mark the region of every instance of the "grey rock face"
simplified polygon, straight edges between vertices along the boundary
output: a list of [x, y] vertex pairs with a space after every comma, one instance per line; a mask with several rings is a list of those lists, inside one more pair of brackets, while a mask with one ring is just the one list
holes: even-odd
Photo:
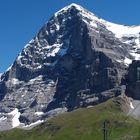
[[127, 95], [135, 99], [140, 100], [140, 61], [133, 61], [131, 65], [129, 66], [128, 70], [128, 74], [126, 76], [126, 84], [127, 82], [126, 88], [127, 86], [126, 91], [126, 95]]
[[[51, 114], [57, 114], [58, 112], [69, 111], [79, 107], [84, 107], [102, 102], [108, 99], [121, 94], [121, 89], [120, 87], [122, 78], [125, 74], [127, 66], [123, 63], [117, 61], [126, 59], [124, 57], [131, 58], [128, 47], [132, 46], [125, 43], [119, 39], [101, 22], [96, 20], [94, 21], [90, 16], [94, 17], [91, 13], [79, 6], [72, 5], [67, 8], [62, 10], [57, 13], [43, 26], [35, 37], [26, 45], [13, 64], [10, 69], [5, 72], [1, 77], [0, 86], [0, 112], [7, 113], [17, 107], [21, 114], [19, 119], [21, 123], [29, 124], [35, 121], [54, 116]], [[39, 115], [35, 112], [43, 112], [43, 114]], [[93, 26], [93, 21], [96, 26]], [[127, 78], [131, 80], [131, 77]]]

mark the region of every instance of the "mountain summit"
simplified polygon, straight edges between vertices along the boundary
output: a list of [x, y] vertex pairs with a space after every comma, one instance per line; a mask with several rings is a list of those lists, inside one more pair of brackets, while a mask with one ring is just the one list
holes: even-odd
[[[139, 35], [140, 30], [140, 26], [127, 26], [114, 24], [106, 21], [96, 16], [82, 7], [76, 4], [71, 4], [54, 14], [50, 20], [42, 27], [34, 38], [28, 43], [17, 57], [13, 64], [1, 75], [0, 86], [0, 125], [4, 126], [3, 129], [10, 129], [12, 123], [12, 128], [19, 126], [24, 127], [32, 126], [60, 113], [73, 110], [80, 107], [86, 107], [90, 105], [94, 105], [105, 101], [124, 92], [126, 86], [127, 95], [135, 98], [140, 97], [139, 93], [138, 93], [140, 85], [137, 79], [139, 78], [139, 62], [135, 61], [140, 59], [140, 54], [139, 50], [140, 46], [140, 39]], [[134, 78], [132, 76], [134, 67], [137, 74]], [[134, 88], [133, 92], [129, 93]], [[131, 63], [133, 64], [129, 69]], [[130, 84], [132, 80], [133, 85]]]

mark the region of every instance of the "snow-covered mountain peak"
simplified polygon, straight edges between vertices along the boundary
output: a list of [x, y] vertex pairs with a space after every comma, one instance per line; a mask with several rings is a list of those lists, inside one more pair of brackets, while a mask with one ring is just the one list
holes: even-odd
[[[135, 58], [134, 54], [132, 53], [136, 53], [139, 51], [140, 45], [140, 33], [139, 35], [140, 30], [140, 26], [128, 26], [120, 25], [106, 21], [106, 20], [99, 18], [95, 15], [79, 5], [72, 3], [54, 14], [54, 16], [43, 26], [39, 32], [24, 48], [17, 58], [17, 62], [20, 66], [35, 70], [42, 69], [42, 67], [47, 66], [54, 66], [57, 62], [58, 58], [59, 58], [64, 55], [65, 55], [70, 46], [71, 30], [76, 27], [73, 27], [77, 24], [81, 24], [79, 23], [86, 25], [90, 29], [88, 30], [92, 30], [99, 35], [103, 33], [108, 32], [108, 37], [114, 34], [114, 38], [115, 37], [123, 43], [127, 44], [127, 45], [131, 46], [130, 51], [131, 49], [131, 55]], [[83, 30], [81, 25], [81, 32]], [[138, 59], [138, 54], [136, 59]]]
[[[81, 22], [85, 23], [89, 28], [98, 34], [102, 34], [102, 33], [110, 31], [111, 35], [113, 33], [115, 37], [119, 39], [122, 42], [131, 46], [136, 49], [132, 52], [136, 53], [139, 47], [139, 38], [140, 26], [127, 26], [115, 24], [107, 21], [103, 19], [99, 18], [95, 15], [79, 5], [72, 3], [54, 14], [54, 15], [41, 29], [37, 35], [37, 36], [28, 43], [23, 50], [19, 55], [17, 59], [17, 64], [19, 64], [24, 67], [31, 69], [36, 69], [36, 70], [40, 69], [44, 66], [53, 66], [57, 63], [57, 59], [64, 55], [67, 51], [70, 46], [70, 40], [71, 36], [70, 33], [75, 24], [79, 24]], [[81, 29], [82, 31], [82, 26]]]
[[122, 38], [124, 36], [131, 36], [129, 35], [135, 36], [139, 36], [140, 30], [140, 26], [129, 26], [117, 24], [110, 22], [107, 21], [101, 18], [100, 18], [93, 13], [92, 13], [86, 9], [79, 5], [74, 3], [71, 4], [65, 7], [59, 11], [55, 13], [55, 17], [60, 16], [58, 15], [64, 14], [68, 12], [73, 8], [77, 10], [79, 15], [81, 15], [81, 17], [86, 23], [91, 25], [92, 26], [97, 27], [99, 23], [100, 24], [104, 25], [107, 29], [114, 33], [117, 38]]
[[70, 30], [73, 30], [71, 29], [76, 27], [74, 26], [82, 21], [86, 23], [90, 21], [88, 21], [91, 17], [89, 16], [95, 16], [82, 7], [74, 3], [70, 5], [65, 7], [56, 13], [54, 15], [41, 29], [37, 35], [27, 44], [17, 58], [17, 64], [30, 69], [40, 69], [44, 66], [53, 66], [57, 63], [57, 59], [66, 54], [67, 51], [70, 46], [70, 42], [71, 34]]
[[79, 5], [75, 3], [71, 3], [69, 6], [69, 7], [73, 7], [73, 6], [77, 8], [84, 8]]
[[87, 10], [85, 9], [81, 6], [75, 3], [73, 3], [63, 8], [54, 14], [56, 16], [57, 16], [66, 12], [73, 8], [79, 11]]

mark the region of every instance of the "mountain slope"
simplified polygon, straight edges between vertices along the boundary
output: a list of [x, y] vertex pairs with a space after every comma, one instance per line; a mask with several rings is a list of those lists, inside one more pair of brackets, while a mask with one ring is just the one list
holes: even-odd
[[[20, 120], [20, 127], [34, 123], [43, 121], [60, 113], [73, 110], [80, 107], [84, 107], [97, 104], [107, 100], [122, 93], [122, 85], [127, 83], [124, 79], [129, 64], [135, 59], [139, 59], [139, 26], [133, 27], [118, 25], [111, 23], [99, 18], [80, 6], [75, 4], [71, 4], [54, 14], [52, 18], [43, 26], [35, 37], [27, 44], [11, 66], [6, 72], [2, 74], [0, 84], [0, 123], [3, 127], [1, 128], [9, 129], [15, 127], [14, 121], [19, 122]], [[16, 111], [16, 120], [13, 114], [9, 115], [13, 110]], [[120, 33], [117, 31], [119, 30], [124, 31]], [[2, 123], [3, 118], [4, 116], [4, 120]]]
[[51, 120], [36, 127], [31, 130], [26, 130], [14, 129], [10, 131], [2, 132], [0, 134], [0, 139], [3, 140], [12, 140], [10, 139], [19, 140], [48, 140], [66, 140], [64, 139], [71, 140], [99, 140], [103, 139], [103, 123], [105, 120], [109, 122], [107, 123], [108, 135], [108, 139], [134, 140], [139, 139], [138, 135], [139, 131], [139, 123], [135, 120], [125, 116], [121, 110], [120, 104], [118, 102], [119, 99], [114, 99], [101, 104], [94, 107], [82, 109], [79, 109], [73, 112], [63, 114], [63, 115], [58, 116]]

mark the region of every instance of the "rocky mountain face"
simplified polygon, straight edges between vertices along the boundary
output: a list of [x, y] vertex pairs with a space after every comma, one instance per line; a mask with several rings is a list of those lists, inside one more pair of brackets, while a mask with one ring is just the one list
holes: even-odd
[[126, 83], [126, 88], [127, 86], [126, 90], [126, 94], [134, 99], [139, 100], [140, 100], [140, 61], [136, 61], [134, 60], [130, 65], [128, 69], [128, 73], [126, 75], [126, 79], [125, 77]]
[[[140, 76], [139, 70], [140, 64], [139, 60], [140, 56], [139, 51], [139, 38], [140, 26], [132, 26], [132, 27], [114, 24], [99, 18], [80, 6], [75, 4], [71, 4], [54, 14], [52, 18], [42, 27], [38, 33], [25, 47], [8, 70], [1, 75], [0, 86], [0, 125], [3, 119], [7, 123], [9, 116], [9, 112], [15, 110], [16, 114], [12, 116], [11, 122], [12, 126], [8, 126], [8, 128], [21, 125], [24, 127], [33, 123], [47, 119], [53, 116], [66, 111], [71, 111], [77, 108], [92, 105], [105, 101], [110, 98], [120, 95], [122, 92], [122, 85], [126, 85], [126, 94], [134, 98], [139, 99], [140, 97], [140, 84], [139, 80]], [[18, 122], [18, 125], [13, 125], [15, 121]], [[133, 60], [136, 60], [129, 66], [129, 65]]]

